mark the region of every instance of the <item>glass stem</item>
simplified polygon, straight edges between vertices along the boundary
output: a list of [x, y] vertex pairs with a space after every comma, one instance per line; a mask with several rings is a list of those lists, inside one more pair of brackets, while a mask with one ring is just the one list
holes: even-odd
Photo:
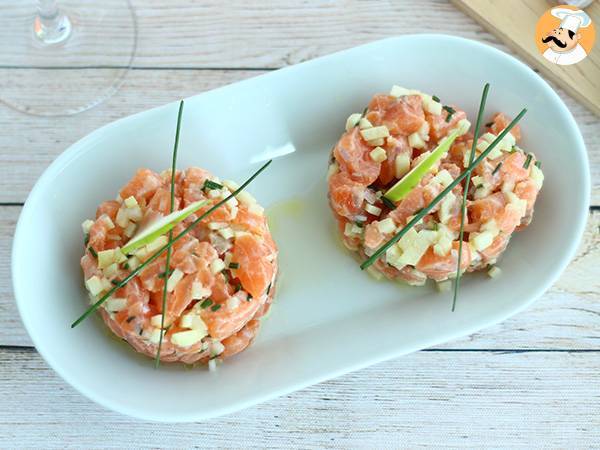
[[64, 43], [70, 36], [72, 28], [71, 23], [67, 16], [60, 11], [56, 0], [38, 0], [37, 13], [34, 22], [34, 34], [42, 45], [55, 45]]

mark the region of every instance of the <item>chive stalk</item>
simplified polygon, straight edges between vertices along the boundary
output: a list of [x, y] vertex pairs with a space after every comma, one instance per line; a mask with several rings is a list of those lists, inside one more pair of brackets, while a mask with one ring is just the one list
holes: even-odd
[[206, 298], [200, 305], [200, 308], [204, 309], [210, 306], [213, 302], [210, 298]]
[[466, 176], [462, 200], [459, 237], [458, 259], [452, 306], [452, 311], [455, 310], [456, 303], [460, 282], [464, 227], [464, 222], [466, 214], [466, 208], [468, 191], [472, 172], [471, 166], [473, 162], [476, 151], [476, 147], [484, 112], [490, 85], [486, 83], [483, 90], [475, 127], [471, 151], [469, 157], [469, 169]]
[[384, 205], [389, 208], [389, 209], [394, 210], [396, 207], [395, 203], [390, 200], [384, 196], [382, 196], [381, 199]]
[[223, 188], [223, 185], [207, 179], [204, 184], [203, 189], [206, 190], [206, 189], [211, 190], [219, 190]]
[[492, 175], [495, 175], [501, 167], [503, 163], [504, 162], [499, 162], [497, 166], [496, 166], [492, 172]]
[[[168, 284], [167, 279], [170, 275], [170, 263], [172, 251], [171, 247], [167, 248], [165, 272], [164, 274], [165, 280], [163, 286], [160, 336], [155, 361], [155, 368], [158, 368], [160, 364], [160, 356], [163, 339], [165, 332], [163, 332], [165, 320], [167, 297], [168, 292], [167, 289]], [[176, 132], [172, 158], [170, 194], [170, 213], [173, 213], [175, 201], [175, 191], [176, 165], [182, 116], [184, 104], [183, 99], [179, 106], [176, 128]], [[168, 243], [171, 243], [173, 238], [173, 230], [171, 229], [168, 236]]]
[[456, 112], [457, 111], [453, 108], [449, 106], [446, 105], [441, 108], [445, 110], [446, 110], [448, 114], [445, 120], [446, 122], [450, 122], [452, 117]]

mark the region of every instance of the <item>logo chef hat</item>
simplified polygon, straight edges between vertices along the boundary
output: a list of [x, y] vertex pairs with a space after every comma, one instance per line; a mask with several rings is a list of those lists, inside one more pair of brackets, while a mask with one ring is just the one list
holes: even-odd
[[584, 28], [590, 25], [591, 21], [590, 17], [582, 10], [573, 10], [565, 8], [553, 8], [550, 13], [557, 18], [561, 19], [560, 27], [564, 29], [570, 30], [576, 33], [580, 27]]

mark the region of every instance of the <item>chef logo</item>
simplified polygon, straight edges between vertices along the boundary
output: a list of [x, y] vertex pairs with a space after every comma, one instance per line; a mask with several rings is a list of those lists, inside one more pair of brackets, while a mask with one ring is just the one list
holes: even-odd
[[558, 65], [570, 65], [582, 61], [593, 48], [595, 37], [595, 28], [590, 18], [585, 12], [570, 5], [562, 5], [546, 11], [538, 21], [536, 29], [536, 43], [540, 52], [546, 60]]

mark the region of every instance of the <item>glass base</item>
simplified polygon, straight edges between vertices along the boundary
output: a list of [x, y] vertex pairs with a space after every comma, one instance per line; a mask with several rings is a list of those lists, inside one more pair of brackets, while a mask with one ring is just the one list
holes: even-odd
[[4, 0], [0, 17], [0, 101], [13, 108], [28, 114], [44, 116], [65, 116], [85, 111], [112, 96], [119, 88], [132, 65], [137, 45], [137, 23], [135, 14], [129, 0], [106, 0], [95, 2], [83, 2], [79, 0], [58, 0], [59, 11], [66, 16], [56, 34], [52, 36], [44, 35], [36, 16], [36, 0]]

